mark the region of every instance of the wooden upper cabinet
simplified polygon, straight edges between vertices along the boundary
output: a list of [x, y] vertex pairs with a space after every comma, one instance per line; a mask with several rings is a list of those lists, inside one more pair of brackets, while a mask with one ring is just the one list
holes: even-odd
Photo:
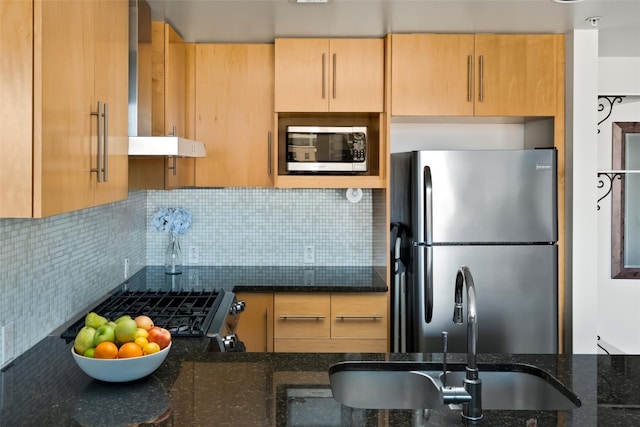
[[282, 38], [275, 40], [275, 111], [281, 112], [383, 112], [384, 86], [384, 41], [380, 39], [307, 39]]
[[557, 101], [560, 70], [564, 63], [564, 35], [539, 34], [392, 34], [391, 39], [391, 115], [462, 116], [553, 116], [557, 113]]
[[129, 9], [118, 4], [123, 2], [105, 1], [95, 1], [95, 35], [94, 88], [95, 92], [94, 99], [107, 105], [106, 115], [104, 119], [105, 133], [107, 139], [102, 150], [107, 156], [105, 163], [106, 170], [104, 180], [96, 185], [95, 204], [102, 204], [126, 199], [128, 195], [128, 42], [128, 25]]
[[[127, 198], [128, 106], [127, 94], [128, 76], [128, 2], [106, 1], [91, 2], [46, 1], [2, 2], [0, 13], [4, 27], [0, 33], [0, 44], [12, 43], [11, 57], [3, 55], [0, 79], [11, 78], [11, 92], [6, 95], [15, 100], [16, 113], [25, 114], [15, 123], [4, 121], [9, 126], [18, 126], [16, 130], [9, 129], [8, 134], [18, 138], [11, 140], [2, 139], [3, 170], [5, 153], [24, 171], [7, 180], [3, 171], [0, 196], [0, 215], [7, 217], [45, 217]], [[13, 35], [7, 39], [4, 26], [6, 22]], [[23, 55], [28, 50], [33, 62]]]
[[274, 48], [272, 44], [197, 44], [196, 49], [196, 139], [206, 144], [206, 157], [196, 159], [196, 187], [273, 187], [273, 125], [274, 121], [273, 106], [273, 54]]
[[0, 53], [0, 97], [3, 101], [0, 105], [0, 175], [0, 217], [32, 217], [32, 175], [33, 171], [32, 164], [33, 158], [32, 141], [33, 123], [33, 2], [25, 1], [0, 1]]
[[564, 64], [564, 36], [549, 34], [521, 35], [511, 34], [505, 35], [484, 34], [475, 36], [475, 55], [479, 70], [477, 74], [478, 89], [476, 94], [475, 115], [480, 116], [554, 116], [557, 112], [557, 89], [560, 64]]
[[391, 41], [392, 45], [391, 80], [391, 111], [393, 115], [473, 115], [473, 69], [474, 35], [470, 34], [461, 35], [439, 34], [393, 34]]

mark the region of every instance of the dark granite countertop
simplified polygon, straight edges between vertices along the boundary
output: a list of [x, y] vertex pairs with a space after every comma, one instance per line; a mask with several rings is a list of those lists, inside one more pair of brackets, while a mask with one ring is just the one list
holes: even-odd
[[[158, 370], [146, 378], [128, 383], [104, 383], [90, 378], [77, 367], [70, 353], [71, 345], [54, 335], [41, 341], [3, 370], [0, 374], [0, 426], [107, 426], [138, 425], [144, 422], [154, 425], [193, 426], [281, 426], [284, 407], [283, 390], [289, 387], [326, 387], [328, 383], [328, 370], [331, 365], [344, 360], [366, 360], [441, 361], [441, 354], [297, 354], [275, 353], [212, 353], [206, 351], [206, 338], [177, 338], [166, 360]], [[637, 392], [640, 375], [640, 356], [552, 355], [495, 355], [481, 354], [478, 361], [485, 363], [518, 362], [532, 364], [545, 370], [577, 394], [582, 403], [579, 408], [569, 411], [485, 411], [484, 426], [613, 426], [636, 425], [640, 396]], [[412, 426], [413, 410], [370, 411], [356, 425]], [[463, 425], [458, 411], [445, 408], [432, 413], [429, 425]], [[466, 355], [451, 354], [450, 362], [464, 362]], [[308, 419], [309, 425], [327, 425], [321, 420]]]
[[237, 292], [386, 292], [388, 288], [383, 277], [384, 273], [373, 267], [327, 267], [229, 266], [194, 266], [184, 267], [181, 275], [165, 275], [163, 266], [147, 266], [128, 279], [123, 285], [131, 289], [181, 290], [186, 289], [220, 289]]

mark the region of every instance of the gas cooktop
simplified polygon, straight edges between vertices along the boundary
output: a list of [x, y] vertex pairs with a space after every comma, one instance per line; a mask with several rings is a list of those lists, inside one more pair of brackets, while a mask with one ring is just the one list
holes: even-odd
[[[113, 321], [123, 315], [129, 315], [133, 317], [140, 315], [146, 315], [152, 318], [155, 325], [163, 327], [169, 330], [173, 336], [181, 337], [188, 336], [204, 336], [208, 331], [217, 312], [221, 307], [225, 292], [213, 290], [180, 291], [144, 290], [121, 290], [109, 296], [109, 297], [91, 310]], [[84, 318], [81, 318], [62, 333], [62, 338], [69, 339], [74, 339], [77, 333], [84, 325]]]

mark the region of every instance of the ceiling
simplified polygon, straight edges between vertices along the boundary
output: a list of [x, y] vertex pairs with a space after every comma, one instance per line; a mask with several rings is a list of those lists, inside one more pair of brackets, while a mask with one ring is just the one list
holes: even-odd
[[[640, 0], [574, 0], [560, 4], [550, 0], [330, 0], [325, 4], [298, 4], [293, 0], [147, 0], [152, 10], [152, 19], [170, 22], [187, 42], [271, 42], [276, 37], [381, 37], [388, 33], [425, 32], [468, 32], [565, 33], [573, 29], [598, 29], [599, 56], [640, 57]], [[595, 28], [586, 19], [595, 16], [602, 17]]]

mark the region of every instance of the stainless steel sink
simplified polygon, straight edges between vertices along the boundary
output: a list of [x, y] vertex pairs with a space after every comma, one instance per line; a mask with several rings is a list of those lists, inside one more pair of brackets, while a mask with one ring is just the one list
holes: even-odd
[[[441, 365], [436, 363], [406, 362], [343, 362], [332, 366], [329, 371], [330, 381], [334, 399], [347, 406], [371, 409], [433, 409], [442, 407], [443, 403], [438, 401], [438, 387], [442, 386]], [[545, 371], [534, 366], [523, 364], [478, 364], [479, 376], [482, 381], [482, 395], [482, 409], [518, 410], [572, 410], [581, 406], [580, 399], [554, 377]], [[449, 364], [446, 380], [446, 386], [462, 386], [465, 375], [465, 364]]]

